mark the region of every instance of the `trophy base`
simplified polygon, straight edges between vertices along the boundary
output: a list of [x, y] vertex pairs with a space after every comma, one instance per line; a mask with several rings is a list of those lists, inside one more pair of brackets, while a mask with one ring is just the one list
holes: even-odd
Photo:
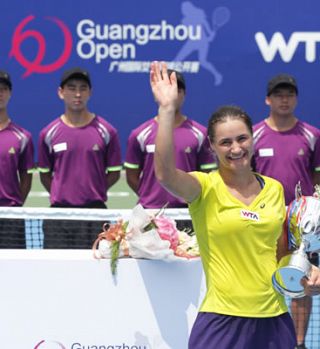
[[293, 298], [300, 298], [305, 296], [304, 289], [300, 282], [302, 278], [306, 276], [306, 271], [303, 269], [299, 269], [295, 266], [289, 266], [283, 267], [277, 270], [273, 275], [272, 280], [274, 288], [279, 292], [284, 295]]

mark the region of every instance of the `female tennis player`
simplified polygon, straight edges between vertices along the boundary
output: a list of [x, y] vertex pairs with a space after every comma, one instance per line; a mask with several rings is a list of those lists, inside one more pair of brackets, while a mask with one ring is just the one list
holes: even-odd
[[[217, 348], [222, 349], [293, 349], [296, 344], [294, 327], [283, 297], [273, 289], [271, 279], [280, 258], [288, 252], [282, 230], [285, 214], [284, 192], [281, 184], [275, 180], [252, 172], [251, 167], [251, 159], [253, 152], [252, 125], [249, 116], [238, 107], [232, 106], [223, 107], [216, 111], [209, 120], [208, 133], [212, 149], [217, 155], [219, 162], [219, 170], [209, 174], [197, 172], [187, 173], [176, 168], [173, 153], [173, 142], [174, 112], [177, 101], [177, 85], [175, 73], [168, 76], [166, 63], [153, 62], [151, 66], [150, 79], [152, 91], [159, 105], [159, 125], [156, 142], [155, 161], [156, 177], [167, 190], [189, 202], [189, 209], [197, 236], [206, 280], [207, 292], [193, 327], [189, 341], [189, 349]], [[310, 278], [302, 281], [307, 295], [315, 295], [320, 293], [320, 270], [312, 265], [312, 273]]]

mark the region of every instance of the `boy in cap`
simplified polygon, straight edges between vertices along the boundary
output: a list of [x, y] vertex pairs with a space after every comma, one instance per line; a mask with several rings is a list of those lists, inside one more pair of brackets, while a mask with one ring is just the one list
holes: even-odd
[[[0, 206], [7, 206], [14, 207], [23, 205], [31, 188], [32, 178], [32, 174], [34, 167], [34, 149], [31, 134], [23, 128], [12, 122], [8, 114], [7, 107], [9, 101], [12, 94], [12, 84], [11, 79], [8, 73], [4, 71], [0, 71], [0, 166]], [[24, 220], [6, 219], [0, 219], [0, 248], [25, 248], [26, 244], [25, 237]]]
[[[107, 198], [107, 190], [120, 178], [121, 162], [120, 142], [117, 131], [111, 124], [101, 117], [96, 115], [88, 110], [87, 104], [90, 98], [92, 85], [89, 73], [81, 68], [73, 68], [63, 73], [58, 91], [58, 96], [64, 103], [65, 109], [63, 114], [52, 122], [41, 131], [39, 142], [39, 165], [41, 182], [50, 194], [51, 207], [82, 208], [105, 208], [105, 202]], [[101, 223], [83, 222], [81, 230], [78, 221], [76, 229], [73, 222], [62, 222], [62, 226], [58, 229], [55, 223], [51, 224], [47, 220], [44, 229], [44, 248], [91, 248], [92, 243], [101, 229]]]
[[[158, 126], [156, 115], [155, 117], [146, 121], [131, 132], [127, 144], [126, 158], [124, 164], [126, 171], [126, 176], [128, 184], [138, 196], [138, 201], [144, 208], [160, 208], [167, 204], [167, 207], [176, 208], [187, 207], [187, 204], [182, 200], [172, 195], [159, 184], [155, 176], [154, 165], [155, 138]], [[175, 113], [175, 129], [174, 134], [176, 162], [179, 168], [186, 171], [192, 171], [197, 170], [210, 171], [216, 167], [215, 161], [208, 142], [206, 130], [204, 126], [193, 120], [189, 119], [183, 114], [181, 109], [184, 102], [186, 90], [185, 80], [182, 74], [172, 70], [168, 70], [169, 75], [175, 72], [177, 77], [178, 91], [179, 98]]]
[[[295, 186], [300, 181], [302, 189], [303, 195], [312, 195], [314, 191], [314, 185], [320, 183], [320, 130], [298, 119], [294, 114], [297, 103], [298, 87], [294, 77], [287, 74], [279, 74], [271, 79], [267, 86], [266, 104], [270, 107], [270, 112], [268, 117], [254, 126], [254, 144], [255, 148], [254, 161], [254, 166], [256, 171], [264, 175], [272, 177], [280, 181], [284, 187], [286, 206], [295, 198]], [[294, 320], [297, 336], [298, 348], [305, 348], [304, 342], [308, 326], [309, 318], [312, 306], [312, 297], [307, 297], [292, 300], [292, 315]], [[318, 255], [314, 254], [309, 258], [313, 264], [318, 265]]]

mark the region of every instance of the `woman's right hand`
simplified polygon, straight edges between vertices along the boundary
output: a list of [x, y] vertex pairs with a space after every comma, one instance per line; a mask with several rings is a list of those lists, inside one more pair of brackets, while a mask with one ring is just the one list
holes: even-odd
[[168, 74], [166, 62], [159, 62], [155, 61], [151, 63], [150, 72], [150, 83], [154, 97], [160, 108], [170, 109], [175, 108], [178, 98], [178, 91], [176, 74], [172, 72], [169, 78]]

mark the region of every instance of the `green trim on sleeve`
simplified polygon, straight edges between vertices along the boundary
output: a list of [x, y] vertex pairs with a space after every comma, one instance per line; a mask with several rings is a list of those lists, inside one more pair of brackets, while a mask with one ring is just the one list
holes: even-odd
[[124, 162], [124, 167], [131, 169], [139, 169], [139, 165], [135, 164], [127, 163], [129, 162]]
[[120, 171], [122, 170], [122, 166], [112, 166], [114, 167], [110, 167], [106, 168], [106, 172], [113, 172]]
[[320, 165], [319, 167], [317, 167], [313, 170], [316, 172], [320, 172]]
[[36, 169], [34, 170], [37, 171], [41, 173], [47, 173], [51, 172], [49, 168], [43, 168], [39, 167]]
[[217, 169], [218, 167], [219, 166], [215, 163], [210, 163], [212, 164], [206, 164], [200, 165], [200, 169], [204, 170], [211, 169]]
[[36, 168], [32, 168], [27, 170], [27, 174], [33, 174], [38, 172], [38, 169]]

